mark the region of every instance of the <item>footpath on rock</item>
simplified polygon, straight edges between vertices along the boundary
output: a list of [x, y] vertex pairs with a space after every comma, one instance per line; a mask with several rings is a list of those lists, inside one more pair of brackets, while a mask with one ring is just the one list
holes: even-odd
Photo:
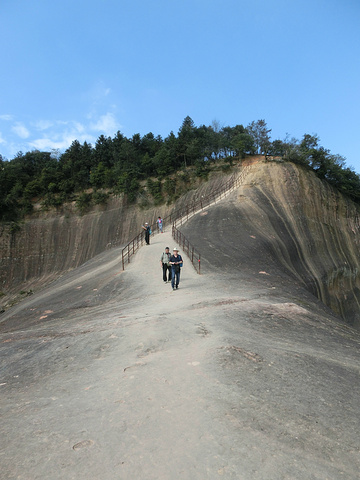
[[[245, 480], [276, 479], [356, 479], [360, 470], [359, 447], [359, 334], [341, 323], [316, 301], [294, 302], [264, 275], [264, 282], [251, 286], [251, 278], [244, 279], [214, 268], [205, 260], [204, 274], [199, 276], [179, 247], [184, 259], [179, 291], [172, 292], [170, 284], [163, 284], [160, 256], [166, 246], [175, 247], [169, 231], [152, 237], [150, 246], [141, 247], [123, 273], [119, 259], [119, 250], [112, 250], [72, 272], [8, 312], [1, 322], [1, 473], [3, 479], [78, 479], [97, 480], [134, 479], [195, 480], [226, 478]], [[198, 214], [187, 229], [196, 228]]]

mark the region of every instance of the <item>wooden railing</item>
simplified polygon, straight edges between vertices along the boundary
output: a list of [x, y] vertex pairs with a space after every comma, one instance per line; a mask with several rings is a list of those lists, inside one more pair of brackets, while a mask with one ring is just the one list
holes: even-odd
[[172, 229], [172, 235], [178, 246], [182, 247], [182, 251], [187, 254], [191, 262], [198, 274], [200, 274], [201, 264], [201, 258], [199, 253], [195, 251], [195, 249], [181, 232], [173, 224]]
[[[178, 224], [182, 225], [186, 221], [198, 212], [222, 199], [229, 193], [240, 185], [250, 166], [246, 166], [241, 169], [240, 173], [235, 173], [223, 184], [213, 191], [209, 195], [191, 203], [180, 209], [173, 212], [163, 219], [163, 225], [171, 225], [175, 228], [175, 232], [179, 232], [181, 234], [176, 228]], [[125, 269], [125, 265], [129, 263], [131, 258], [142, 245], [143, 245], [145, 237], [145, 233], [143, 230], [122, 249], [122, 268]], [[150, 227], [154, 236], [157, 232], [157, 225], [155, 221]], [[200, 274], [200, 255], [198, 259]]]

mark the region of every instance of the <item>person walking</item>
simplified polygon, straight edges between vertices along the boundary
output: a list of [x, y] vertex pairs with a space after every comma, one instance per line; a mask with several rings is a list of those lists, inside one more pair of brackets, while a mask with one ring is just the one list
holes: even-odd
[[171, 255], [169, 249], [169, 247], [166, 247], [164, 252], [162, 254], [160, 261], [163, 272], [163, 279], [164, 283], [170, 282], [172, 277], [172, 271], [170, 264], [169, 265]]
[[179, 255], [178, 250], [175, 246], [173, 250], [173, 255], [171, 255], [170, 260], [169, 262], [172, 268], [172, 270], [171, 275], [172, 273], [171, 282], [173, 291], [179, 287], [180, 277], [180, 270], [183, 265], [183, 261], [181, 255]]
[[163, 233], [163, 221], [161, 217], [159, 216], [157, 220], [157, 222], [158, 230], [161, 232], [159, 233]]
[[151, 230], [149, 224], [146, 222], [142, 227], [145, 231], [145, 241], [148, 246], [150, 243], [150, 236]]

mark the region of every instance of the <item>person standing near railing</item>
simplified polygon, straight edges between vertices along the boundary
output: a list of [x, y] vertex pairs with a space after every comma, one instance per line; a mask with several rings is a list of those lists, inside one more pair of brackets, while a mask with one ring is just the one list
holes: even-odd
[[157, 223], [158, 229], [160, 233], [163, 233], [163, 220], [160, 215], [157, 220]]
[[144, 228], [145, 234], [145, 241], [148, 246], [150, 243], [150, 238], [151, 230], [149, 225], [146, 221], [145, 225], [142, 225], [143, 230]]
[[178, 250], [175, 246], [173, 250], [173, 255], [171, 255], [170, 260], [170, 262], [169, 262], [172, 267], [172, 275], [171, 282], [173, 291], [178, 288], [180, 280], [180, 270], [183, 265], [183, 261], [181, 255], [178, 254]]
[[163, 272], [163, 279], [164, 283], [170, 282], [172, 277], [172, 269], [170, 263], [169, 265], [171, 255], [169, 251], [169, 247], [166, 247], [164, 252], [162, 254], [160, 261]]

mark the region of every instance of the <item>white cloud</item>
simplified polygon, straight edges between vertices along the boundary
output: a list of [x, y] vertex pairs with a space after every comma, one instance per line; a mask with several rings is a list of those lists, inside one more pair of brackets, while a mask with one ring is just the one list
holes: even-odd
[[12, 115], [2, 114], [4, 115], [0, 115], [0, 119], [2, 120], [9, 121], [13, 120], [14, 116], [13, 118], [13, 115]]
[[21, 138], [25, 139], [29, 137], [30, 136], [30, 132], [29, 131], [22, 123], [18, 122], [12, 127], [12, 131], [16, 134]]
[[106, 87], [102, 81], [98, 81], [88, 92], [85, 93], [85, 97], [95, 104], [101, 103], [104, 99], [106, 97], [111, 93], [111, 89], [108, 87]]
[[77, 132], [81, 133], [85, 132], [85, 128], [84, 125], [83, 125], [79, 122], [74, 122], [74, 126]]
[[29, 142], [29, 145], [33, 148], [42, 151], [46, 151], [54, 149], [59, 149], [61, 150], [67, 148], [69, 145], [63, 141], [58, 141], [58, 142], [48, 138], [40, 138]]
[[79, 122], [58, 121], [54, 124], [52, 130], [48, 131], [46, 136], [29, 141], [29, 145], [35, 149], [48, 151], [53, 149], [57, 150], [58, 149], [64, 151], [71, 145], [73, 141], [77, 140], [81, 143], [87, 142], [93, 144], [96, 140], [92, 134], [87, 132], [87, 130], [85, 126]]
[[108, 96], [110, 94], [111, 90], [110, 88], [104, 88], [103, 90], [103, 94], [104, 96]]
[[[14, 155], [19, 151], [30, 151], [34, 149], [42, 151], [48, 151], [55, 150], [64, 151], [76, 140], [83, 144], [85, 141], [94, 145], [99, 135], [113, 136], [122, 127], [113, 113], [110, 111], [102, 115], [95, 115], [85, 118], [83, 122], [75, 120], [52, 120], [42, 119], [38, 120], [34, 119], [27, 125], [25, 122], [15, 121], [15, 117], [4, 115], [0, 115], [0, 119], [12, 120], [7, 131], [3, 127], [0, 136], [1, 153], [9, 157]], [[108, 93], [105, 90], [104, 95]]]
[[40, 120], [31, 124], [36, 128], [36, 129], [41, 131], [46, 130], [52, 127], [55, 124], [51, 121], [45, 120]]
[[56, 150], [58, 149], [62, 151], [67, 149], [71, 144], [75, 140], [79, 140], [76, 135], [64, 135], [63, 137], [55, 141], [54, 138], [49, 138], [45, 137], [33, 140], [28, 144], [33, 148], [42, 151]]
[[105, 134], [110, 136], [115, 134], [121, 127], [121, 126], [117, 121], [115, 118], [114, 114], [113, 114], [109, 112], [104, 115], [100, 116], [97, 122], [96, 123], [92, 123], [91, 122], [90, 127], [93, 131], [97, 131], [105, 133]]

